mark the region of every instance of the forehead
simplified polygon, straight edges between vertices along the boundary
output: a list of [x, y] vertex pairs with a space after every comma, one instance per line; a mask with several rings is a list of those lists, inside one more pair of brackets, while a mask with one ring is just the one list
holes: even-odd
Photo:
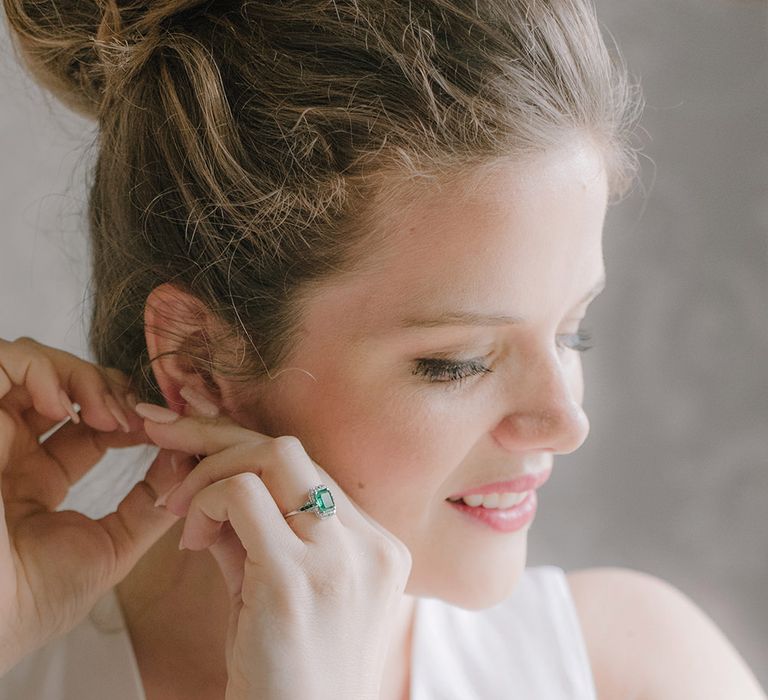
[[599, 152], [585, 144], [575, 144], [525, 163], [500, 160], [463, 178], [420, 188], [409, 197], [390, 197], [377, 213], [377, 236], [365, 270], [313, 294], [306, 320], [312, 333], [313, 320], [320, 320], [351, 343], [364, 336], [379, 335], [398, 328], [404, 319], [442, 312], [452, 307], [471, 308], [492, 313], [518, 314], [531, 311], [531, 305], [554, 304], [570, 295], [582, 298], [602, 274], [602, 228], [607, 200], [607, 180]]

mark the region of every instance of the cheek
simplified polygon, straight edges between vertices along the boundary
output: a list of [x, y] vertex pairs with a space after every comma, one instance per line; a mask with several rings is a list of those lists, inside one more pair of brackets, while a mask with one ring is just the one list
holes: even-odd
[[315, 393], [315, 402], [304, 404], [299, 435], [312, 458], [335, 479], [348, 495], [375, 518], [386, 511], [389, 517], [401, 510], [413, 509], [415, 502], [423, 510], [427, 498], [440, 496], [439, 489], [460, 462], [465, 451], [459, 443], [467, 439], [466, 430], [461, 430], [457, 416], [450, 417], [443, 411], [436, 411], [426, 397], [406, 391], [401, 395], [385, 394], [337, 388]]

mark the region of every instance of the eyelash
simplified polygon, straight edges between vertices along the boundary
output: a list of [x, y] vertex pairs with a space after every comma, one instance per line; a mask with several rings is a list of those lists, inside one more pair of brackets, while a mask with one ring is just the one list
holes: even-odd
[[[429, 382], [444, 383], [450, 385], [457, 386], [470, 377], [493, 372], [493, 370], [483, 364], [480, 360], [458, 361], [448, 359], [428, 358], [419, 358], [412, 374], [426, 376]], [[593, 347], [591, 332], [584, 329], [579, 329], [575, 334], [563, 334], [557, 337], [565, 340], [558, 340], [558, 344], [561, 348], [574, 350], [581, 353], [585, 352]]]
[[455, 385], [472, 376], [494, 372], [478, 360], [460, 361], [437, 359], [418, 359], [413, 374], [426, 376], [430, 382], [451, 384]]

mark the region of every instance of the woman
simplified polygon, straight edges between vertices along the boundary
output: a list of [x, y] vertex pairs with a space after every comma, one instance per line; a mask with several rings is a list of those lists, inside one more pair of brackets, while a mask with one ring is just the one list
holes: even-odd
[[[582, 2], [262, 3], [167, 1], [148, 4], [4, 1], [22, 54], [37, 77], [69, 104], [99, 121], [99, 154], [91, 193], [94, 305], [91, 340], [101, 368], [29, 340], [0, 343], [4, 541], [0, 697], [89, 698], [355, 698], [764, 698], [743, 661], [707, 618], [679, 593], [650, 576], [614, 569], [565, 573], [554, 566], [525, 571], [526, 534], [536, 510], [536, 490], [552, 473], [553, 457], [579, 448], [587, 434], [579, 353], [589, 343], [579, 324], [604, 283], [602, 229], [607, 203], [629, 187], [635, 162], [628, 140], [639, 102], [620, 65], [609, 59], [590, 6]], [[111, 447], [142, 443], [159, 446], [158, 457], [115, 513], [100, 520], [56, 508], [72, 485]], [[37, 440], [66, 417], [70, 421], [41, 443]]]

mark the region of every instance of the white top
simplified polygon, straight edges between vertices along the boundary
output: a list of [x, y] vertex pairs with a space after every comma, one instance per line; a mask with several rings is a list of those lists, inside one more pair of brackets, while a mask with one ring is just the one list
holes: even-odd
[[[411, 700], [508, 700], [513, 697], [528, 700], [597, 700], [586, 649], [564, 570], [555, 566], [542, 566], [526, 569], [512, 595], [496, 606], [478, 611], [463, 610], [436, 599], [417, 600], [412, 655]], [[116, 593], [112, 589], [100, 599], [89, 616], [68, 633], [28, 656], [0, 680], [0, 700], [119, 700], [146, 700], [138, 668]]]

